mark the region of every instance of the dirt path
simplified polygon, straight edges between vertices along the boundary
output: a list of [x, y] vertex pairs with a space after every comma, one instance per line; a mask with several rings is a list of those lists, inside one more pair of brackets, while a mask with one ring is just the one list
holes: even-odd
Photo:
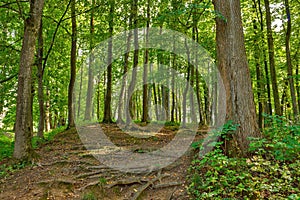
[[[150, 200], [189, 199], [186, 190], [186, 178], [187, 172], [192, 156], [192, 150], [189, 151], [174, 163], [161, 170], [151, 172], [135, 174], [129, 173], [124, 173], [107, 167], [90, 155], [81, 142], [77, 132], [73, 129], [57, 135], [55, 139], [39, 148], [37, 151], [41, 156], [39, 160], [35, 162], [33, 166], [29, 166], [17, 171], [5, 178], [0, 179], [0, 199], [6, 200], [19, 199], [75, 199], [126, 200], [141, 199]], [[172, 127], [166, 127], [153, 137], [142, 139], [137, 139], [121, 132], [116, 125], [101, 125], [106, 134], [115, 145], [127, 147], [137, 154], [142, 153], [151, 149], [157, 149], [170, 142], [176, 133], [176, 128]], [[198, 139], [202, 136], [195, 136]]]

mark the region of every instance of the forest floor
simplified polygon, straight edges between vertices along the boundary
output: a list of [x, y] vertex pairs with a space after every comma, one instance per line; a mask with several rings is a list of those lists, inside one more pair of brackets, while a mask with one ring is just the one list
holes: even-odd
[[[7, 200], [18, 199], [89, 199], [112, 200], [127, 200], [141, 199], [150, 200], [189, 199], [186, 188], [187, 186], [186, 177], [188, 173], [188, 169], [195, 153], [190, 148], [182, 157], [178, 159], [172, 164], [158, 171], [152, 171], [145, 173], [127, 173], [118, 171], [105, 166], [92, 156], [82, 143], [75, 129], [70, 130], [57, 134], [54, 139], [40, 146], [36, 151], [41, 156], [32, 165], [16, 171], [4, 178], [0, 178], [0, 199]], [[153, 137], [140, 139], [135, 138], [123, 133], [115, 124], [101, 124], [102, 128], [113, 143], [119, 146], [125, 146], [132, 150], [137, 154], [144, 153], [144, 149], [158, 149], [167, 144], [173, 139], [177, 131], [173, 126], [166, 126]], [[195, 141], [201, 139], [201, 134], [196, 134]]]

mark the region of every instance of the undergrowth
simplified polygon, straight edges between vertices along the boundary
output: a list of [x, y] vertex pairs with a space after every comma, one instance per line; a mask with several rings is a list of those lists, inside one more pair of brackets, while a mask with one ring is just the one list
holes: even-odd
[[[263, 132], [263, 138], [249, 138], [251, 141], [249, 150], [252, 156], [248, 158], [231, 158], [223, 154], [222, 146], [223, 142], [219, 141], [214, 143], [214, 149], [201, 158], [195, 158], [190, 166], [188, 179], [189, 183], [188, 189], [189, 193], [193, 199], [282, 199], [300, 199], [300, 159], [299, 151], [300, 145], [300, 126], [292, 124], [281, 117], [277, 117], [265, 116], [269, 125]], [[218, 131], [219, 136], [223, 136], [235, 128], [231, 123], [224, 125], [223, 130]], [[200, 150], [203, 146], [199, 143], [194, 143], [193, 147]]]
[[[28, 163], [24, 162], [17, 163], [11, 164], [5, 164], [1, 163], [4, 159], [8, 159], [12, 157], [14, 148], [14, 141], [13, 134], [11, 133], [4, 133], [4, 131], [0, 131], [0, 174], [0, 178], [5, 176], [17, 170], [24, 168]], [[32, 144], [33, 148], [37, 148], [42, 144], [53, 139], [55, 135], [64, 131], [66, 127], [60, 127], [44, 134], [44, 139], [39, 138], [35, 136], [32, 139]]]

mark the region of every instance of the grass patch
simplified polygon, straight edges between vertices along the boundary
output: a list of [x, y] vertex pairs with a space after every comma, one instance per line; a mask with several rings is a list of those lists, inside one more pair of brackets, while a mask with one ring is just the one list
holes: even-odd
[[[14, 146], [14, 134], [10, 132], [5, 132], [0, 130], [0, 161], [1, 161], [6, 158], [11, 158], [13, 154]], [[45, 133], [44, 135], [44, 139], [39, 138], [36, 136], [35, 135], [32, 139], [32, 145], [34, 149], [38, 148], [39, 145], [45, 143], [45, 142], [53, 140], [54, 136], [64, 131], [66, 127], [62, 126], [63, 127], [60, 127], [51, 131]]]

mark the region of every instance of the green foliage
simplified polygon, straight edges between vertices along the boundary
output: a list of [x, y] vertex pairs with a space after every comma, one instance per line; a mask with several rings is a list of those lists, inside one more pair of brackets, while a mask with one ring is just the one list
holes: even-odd
[[89, 192], [89, 193], [84, 194], [82, 198], [82, 200], [97, 200], [97, 199], [93, 192]]
[[7, 176], [12, 173], [16, 171], [24, 168], [28, 163], [26, 162], [19, 162], [21, 163], [17, 163], [12, 165], [8, 165], [6, 164], [0, 165], [0, 178]]
[[99, 180], [100, 185], [106, 185], [107, 183], [107, 179], [103, 177], [100, 177]]
[[66, 128], [65, 126], [60, 126], [62, 127], [59, 127], [55, 129], [48, 132], [44, 133], [44, 139], [38, 138], [40, 137], [35, 136], [32, 138], [32, 142], [33, 148], [38, 148], [39, 144], [43, 143], [47, 141], [51, 141], [54, 137], [56, 135], [59, 133], [63, 132]]
[[[5, 133], [2, 131], [0, 131], [0, 161], [4, 159], [5, 158], [11, 158], [13, 153], [14, 145], [14, 138], [12, 133]], [[47, 141], [51, 141], [54, 137], [55, 135], [64, 131], [66, 127], [62, 126], [58, 128], [44, 134], [44, 139], [39, 138], [35, 136], [35, 137], [32, 138], [32, 142], [33, 148], [37, 148], [39, 145], [39, 144], [43, 143]]]
[[10, 158], [12, 155], [14, 146], [13, 141], [13, 137], [8, 135], [10, 133], [5, 133], [0, 131], [0, 161], [4, 159], [5, 158]]
[[[288, 125], [283, 120], [276, 117], [271, 121], [278, 125], [274, 127], [268, 128], [264, 131], [266, 138], [262, 139], [252, 139], [250, 150], [254, 153], [250, 158], [231, 158], [224, 155], [221, 148], [223, 143], [222, 141], [217, 142], [214, 150], [208, 153], [201, 159], [196, 158], [193, 162], [189, 170], [189, 174], [188, 178], [190, 183], [187, 190], [194, 199], [300, 199], [300, 167], [299, 142], [299, 127], [300, 126]], [[234, 126], [229, 123], [223, 127], [222, 131], [219, 131], [219, 135], [224, 135], [228, 131], [234, 130]], [[200, 142], [193, 144], [194, 148], [201, 148]]]
[[268, 156], [268, 159], [273, 159], [281, 161], [293, 161], [300, 151], [300, 126], [292, 124], [286, 119], [284, 117], [264, 115], [265, 119], [267, 123], [268, 127], [263, 131], [264, 137], [263, 139], [253, 138], [249, 138], [253, 141], [250, 145], [250, 151], [263, 156]]

